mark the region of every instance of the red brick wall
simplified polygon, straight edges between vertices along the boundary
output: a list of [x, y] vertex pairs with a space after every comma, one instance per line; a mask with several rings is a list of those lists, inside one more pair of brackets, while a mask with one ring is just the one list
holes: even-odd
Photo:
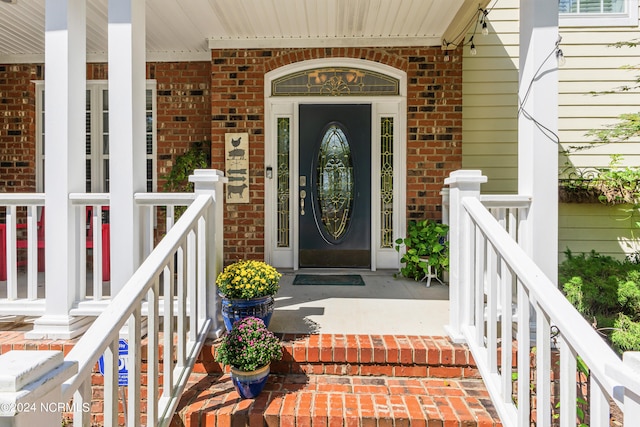
[[[224, 170], [224, 134], [228, 132], [248, 132], [250, 136], [250, 204], [226, 204], [225, 235], [227, 261], [243, 258], [264, 259], [264, 74], [282, 66], [309, 59], [338, 57], [359, 58], [379, 62], [407, 72], [407, 214], [409, 218], [438, 218], [441, 207], [439, 192], [446, 176], [452, 171], [461, 167], [462, 73], [460, 52], [453, 53], [449, 62], [443, 62], [440, 47], [428, 48], [344, 48], [257, 50], [213, 50], [211, 62], [147, 63], [147, 78], [157, 79], [158, 189], [162, 189], [164, 175], [168, 173], [176, 157], [187, 149], [192, 142], [211, 140], [212, 146], [212, 167]], [[35, 191], [35, 90], [31, 80], [44, 79], [43, 66], [36, 64], [0, 65], [0, 191]], [[107, 64], [87, 64], [87, 79], [107, 79]]]
[[190, 62], [188, 63], [160, 63], [148, 64], [148, 77], [157, 80], [157, 132], [158, 190], [161, 191], [164, 181], [162, 177], [169, 173], [176, 157], [188, 149], [193, 142], [210, 141], [211, 135], [210, 100], [210, 62]]
[[43, 70], [41, 65], [27, 64], [5, 65], [0, 64], [0, 192], [32, 192], [36, 190], [35, 167], [35, 86], [31, 81], [43, 79]]
[[[162, 191], [165, 180], [162, 178], [169, 173], [176, 157], [189, 148], [191, 143], [210, 140], [211, 129], [210, 120], [210, 62], [158, 62], [156, 63], [147, 63], [147, 78], [157, 80], [157, 151], [158, 191]], [[107, 64], [88, 64], [87, 79], [108, 79]]]
[[[147, 63], [147, 78], [157, 80], [157, 125], [158, 143], [157, 147], [158, 189], [162, 189], [164, 175], [168, 173], [176, 156], [185, 151], [192, 142], [205, 141], [210, 140], [210, 62], [153, 63]], [[44, 79], [44, 67], [40, 64], [0, 65], [0, 192], [32, 192], [36, 189], [35, 166], [35, 142], [36, 136], [35, 113], [35, 86], [31, 81]], [[107, 64], [87, 64], [87, 80], [104, 80], [108, 79]]]
[[407, 132], [407, 212], [408, 218], [439, 218], [441, 207], [440, 191], [445, 177], [452, 171], [461, 167], [462, 113], [462, 70], [460, 52], [453, 52], [450, 62], [444, 62], [440, 47], [427, 48], [357, 48], [216, 50], [212, 51], [211, 77], [212, 155], [213, 167], [224, 171], [224, 134], [228, 132], [248, 132], [250, 136], [250, 204], [228, 204], [226, 209], [225, 240], [227, 245], [225, 255], [227, 261], [245, 258], [263, 259], [264, 252], [264, 74], [282, 66], [309, 59], [340, 57], [366, 59], [395, 67], [407, 73], [408, 83], [407, 103], [408, 109]]

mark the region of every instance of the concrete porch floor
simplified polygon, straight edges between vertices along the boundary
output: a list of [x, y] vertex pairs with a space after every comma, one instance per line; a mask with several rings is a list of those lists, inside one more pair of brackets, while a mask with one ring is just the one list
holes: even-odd
[[[306, 269], [298, 271], [282, 270], [281, 287], [275, 298], [275, 308], [269, 328], [274, 332], [303, 334], [308, 333], [339, 334], [354, 334], [442, 336], [446, 335], [443, 328], [449, 321], [449, 288], [433, 279], [428, 289], [424, 283], [402, 278], [393, 278], [395, 270], [381, 270], [373, 272], [368, 270], [313, 270]], [[292, 286], [296, 273], [307, 274], [361, 274], [366, 286], [307, 285]], [[29, 331], [35, 318], [23, 318], [11, 316], [0, 316], [0, 331], [16, 330]], [[44, 298], [44, 275], [40, 272], [38, 283], [38, 295]], [[26, 295], [25, 278], [19, 277], [19, 296]], [[0, 282], [0, 298], [6, 298], [6, 282]], [[88, 293], [91, 293], [91, 276], [89, 272], [88, 277]], [[108, 293], [108, 281], [103, 292]]]
[[[393, 277], [395, 270], [382, 270], [373, 272], [366, 270], [305, 270], [295, 272], [282, 270], [281, 287], [275, 298], [275, 308], [269, 328], [275, 332], [292, 333], [357, 334], [446, 336], [443, 326], [449, 323], [449, 288], [433, 279], [428, 289], [423, 282]], [[361, 274], [366, 286], [305, 285], [296, 287], [292, 284], [296, 273], [313, 274]]]

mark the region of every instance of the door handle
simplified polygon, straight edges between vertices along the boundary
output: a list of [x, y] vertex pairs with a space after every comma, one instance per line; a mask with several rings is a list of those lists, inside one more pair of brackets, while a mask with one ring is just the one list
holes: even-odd
[[300, 193], [300, 215], [305, 215], [305, 204], [306, 192], [305, 190], [301, 190]]

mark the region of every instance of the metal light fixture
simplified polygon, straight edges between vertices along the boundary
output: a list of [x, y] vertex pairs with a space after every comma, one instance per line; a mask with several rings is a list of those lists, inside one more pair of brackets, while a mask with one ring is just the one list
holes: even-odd
[[559, 47], [562, 39], [562, 35], [559, 35], [555, 47], [555, 54], [559, 68], [565, 65], [566, 63], [566, 59], [563, 52], [561, 48]]
[[489, 31], [488, 32], [488, 27], [486, 21], [482, 23], [482, 28], [481, 32], [483, 36], [484, 36], [488, 35]]
[[489, 11], [482, 9], [480, 9], [481, 15], [480, 21], [482, 25], [482, 29], [481, 32], [483, 36], [485, 36], [489, 33], [487, 21], [487, 16], [489, 12]]
[[556, 51], [556, 56], [557, 62], [559, 67], [564, 67], [562, 66], [566, 65], [566, 59], [564, 56], [562, 49], [559, 49], [559, 47]]

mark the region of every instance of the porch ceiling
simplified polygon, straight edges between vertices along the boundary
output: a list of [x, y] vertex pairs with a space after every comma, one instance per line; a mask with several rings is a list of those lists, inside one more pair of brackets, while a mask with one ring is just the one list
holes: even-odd
[[[489, 0], [231, 0], [151, 0], [146, 2], [147, 60], [208, 59], [210, 48], [307, 47], [344, 46], [376, 46], [441, 45], [443, 37], [451, 42], [469, 22], [480, 6]], [[0, 63], [44, 62], [44, 34], [45, 0], [18, 0], [14, 5], [0, 0]], [[87, 0], [87, 52], [89, 62], [106, 60], [107, 40], [107, 0]]]

